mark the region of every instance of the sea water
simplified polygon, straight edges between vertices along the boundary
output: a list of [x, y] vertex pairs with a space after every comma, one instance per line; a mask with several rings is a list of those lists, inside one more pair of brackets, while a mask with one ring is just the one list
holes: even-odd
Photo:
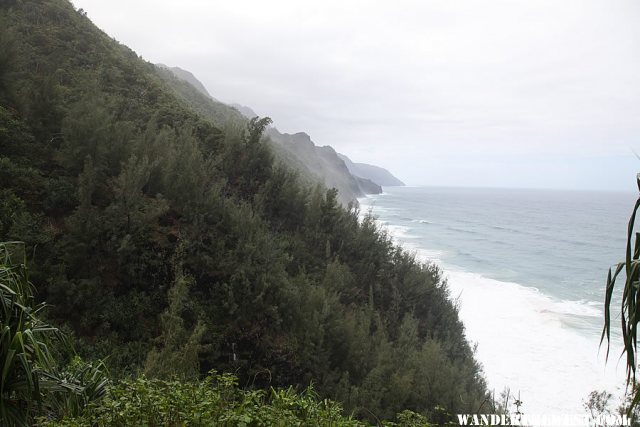
[[[360, 199], [361, 214], [372, 213], [400, 244], [423, 260], [437, 263], [443, 270], [448, 281], [451, 297], [458, 302], [468, 341], [477, 346], [476, 355], [481, 363], [490, 389], [498, 396], [507, 388], [523, 401], [523, 412], [569, 414], [584, 413], [583, 403], [592, 390], [607, 390], [614, 395], [613, 406], [617, 406], [624, 391], [626, 361], [621, 358], [619, 315], [613, 317], [612, 342], [609, 358], [606, 362], [606, 344], [600, 347], [603, 319], [604, 293], [608, 268], [624, 258], [628, 220], [636, 195], [629, 193], [537, 190], [412, 187], [387, 187], [382, 194]], [[620, 306], [620, 292], [615, 292], [614, 305]]]

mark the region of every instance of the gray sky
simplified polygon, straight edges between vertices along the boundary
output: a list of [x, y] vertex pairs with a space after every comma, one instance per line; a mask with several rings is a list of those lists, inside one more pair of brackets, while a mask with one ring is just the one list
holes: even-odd
[[277, 128], [285, 132], [307, 131], [318, 145], [330, 145], [358, 161], [384, 166], [408, 184], [633, 190], [640, 163], [631, 150], [640, 150], [640, 2], [636, 0], [512, 0], [323, 1], [73, 0], [98, 26], [148, 60], [193, 71], [216, 99], [248, 105], [259, 114], [272, 117]]

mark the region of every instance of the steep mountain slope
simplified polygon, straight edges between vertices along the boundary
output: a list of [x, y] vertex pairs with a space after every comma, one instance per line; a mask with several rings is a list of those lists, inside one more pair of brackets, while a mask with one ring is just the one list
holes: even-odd
[[287, 152], [291, 153], [310, 175], [314, 177], [328, 188], [339, 188], [338, 198], [342, 204], [346, 205], [365, 194], [356, 178], [351, 175], [344, 163], [330, 146], [317, 147], [306, 133], [286, 134], [280, 133], [276, 128], [268, 129], [268, 136], [277, 144], [283, 147]]
[[369, 179], [356, 176], [352, 174], [356, 180], [362, 192], [366, 194], [381, 194], [382, 190], [381, 186]]
[[314, 384], [321, 396], [333, 397], [358, 416], [388, 420], [406, 407], [429, 415], [443, 406], [452, 413], [475, 411], [486, 398], [486, 386], [445, 283], [435, 265], [422, 265], [400, 248], [368, 218], [359, 223], [357, 212], [338, 205], [336, 192], [306, 187], [287, 167], [274, 161], [274, 153], [263, 137], [268, 121], [244, 119], [237, 110], [223, 108], [188, 84], [147, 63], [95, 27], [87, 17], [65, 0], [23, 0], [0, 4], [0, 40], [5, 47], [0, 54], [0, 108], [0, 241], [26, 240], [37, 297], [50, 303], [49, 319], [73, 332], [78, 352], [88, 358], [107, 358], [113, 374], [124, 378], [142, 372], [154, 377], [198, 378], [213, 369], [236, 373], [249, 388]]
[[386, 169], [376, 166], [363, 163], [354, 163], [346, 156], [342, 154], [338, 154], [340, 158], [344, 161], [346, 166], [350, 172], [355, 176], [367, 179], [381, 186], [404, 186], [405, 184], [394, 176]]
[[178, 78], [187, 82], [196, 88], [200, 92], [206, 96], [215, 100], [208, 92], [203, 84], [190, 72], [179, 67], [170, 67], [164, 64], [156, 64], [157, 67], [166, 69], [172, 72]]
[[225, 128], [241, 127], [245, 126], [248, 121], [239, 111], [227, 105], [212, 98], [201, 83], [195, 79], [191, 73], [189, 73], [190, 79], [197, 81], [197, 87], [183, 77], [184, 73], [176, 74], [175, 69], [163, 65], [154, 67], [153, 71], [161, 79], [172, 89], [173, 95], [189, 108], [195, 111], [203, 117], [209, 120], [220, 129]]
[[[353, 176], [334, 150], [329, 146], [320, 147], [315, 145], [309, 136], [302, 132], [294, 134], [282, 134], [275, 128], [269, 128], [266, 133], [274, 144], [273, 149], [278, 158], [298, 171], [306, 182], [313, 184], [320, 184], [328, 188], [336, 188], [338, 192], [338, 199], [343, 206], [347, 206], [366, 194], [378, 194], [382, 191], [380, 186], [365, 177]], [[185, 100], [190, 101], [206, 117], [213, 117], [217, 125], [223, 127], [227, 124], [224, 120], [239, 121], [234, 115], [239, 113], [248, 119], [258, 116], [255, 112], [248, 107], [236, 104], [230, 106], [233, 111], [222, 115], [219, 110], [224, 110], [225, 105], [212, 98], [217, 108], [206, 107], [207, 100], [199, 96], [194, 97], [190, 90], [172, 82], [172, 84]], [[189, 83], [201, 93], [206, 98], [210, 96], [203, 84], [190, 73], [176, 67], [178, 71], [160, 64], [159, 67], [174, 72], [175, 77]]]

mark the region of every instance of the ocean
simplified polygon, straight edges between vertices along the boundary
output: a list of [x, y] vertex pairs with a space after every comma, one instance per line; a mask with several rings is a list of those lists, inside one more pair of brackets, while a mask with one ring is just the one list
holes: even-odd
[[[506, 387], [523, 402], [522, 411], [534, 414], [584, 414], [583, 402], [592, 390], [607, 390], [614, 395], [613, 406], [618, 406], [625, 385], [625, 359], [620, 359], [621, 349], [618, 316], [613, 319], [612, 342], [609, 359], [605, 364], [606, 344], [599, 348], [602, 329], [604, 292], [608, 268], [624, 258], [627, 224], [636, 195], [630, 193], [536, 190], [416, 187], [384, 187], [384, 193], [360, 199], [361, 216], [370, 212], [395, 240], [422, 260], [434, 262], [442, 268], [448, 281], [452, 299], [457, 301], [469, 341], [477, 347], [476, 354], [483, 367], [489, 387], [498, 396]], [[619, 306], [621, 293], [615, 292], [614, 305]]]

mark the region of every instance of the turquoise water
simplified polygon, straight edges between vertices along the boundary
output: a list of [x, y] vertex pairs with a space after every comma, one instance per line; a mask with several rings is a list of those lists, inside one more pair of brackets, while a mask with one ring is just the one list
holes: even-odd
[[[478, 357], [483, 364], [489, 384], [498, 393], [505, 387], [520, 391], [530, 411], [582, 412], [582, 400], [591, 390], [606, 388], [613, 392], [623, 383], [624, 363], [618, 361], [619, 346], [614, 345], [609, 363], [605, 366], [603, 354], [597, 350], [602, 326], [602, 307], [607, 270], [624, 256], [627, 223], [636, 195], [628, 193], [533, 190], [407, 187], [388, 187], [383, 194], [360, 200], [362, 213], [370, 211], [397, 240], [419, 257], [439, 264], [447, 274], [452, 296], [459, 299], [468, 338], [478, 345]], [[613, 339], [620, 339], [616, 328]]]

